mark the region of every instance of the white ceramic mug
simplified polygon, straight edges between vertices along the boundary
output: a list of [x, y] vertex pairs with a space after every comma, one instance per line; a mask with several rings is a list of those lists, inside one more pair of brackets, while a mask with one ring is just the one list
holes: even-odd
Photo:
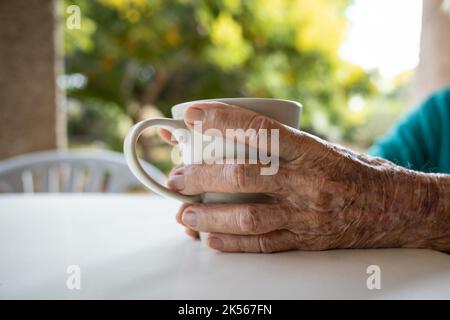
[[[139, 137], [146, 128], [154, 127], [166, 129], [173, 133], [178, 142], [182, 150], [187, 150], [191, 149], [190, 143], [195, 140], [194, 134], [202, 135], [187, 128], [183, 120], [185, 110], [194, 103], [201, 102], [210, 102], [215, 101], [233, 105], [252, 110], [277, 121], [287, 126], [294, 128], [299, 128], [300, 116], [302, 105], [298, 102], [286, 100], [261, 98], [221, 98], [217, 99], [192, 101], [174, 105], [171, 110], [174, 119], [160, 118], [144, 120], [134, 125], [129, 131], [124, 142], [124, 152], [127, 163], [134, 175], [148, 188], [159, 195], [176, 199], [183, 202], [190, 203], [197, 203], [202, 202], [207, 203], [216, 202], [220, 203], [253, 202], [258, 201], [260, 195], [250, 194], [239, 194], [207, 193], [199, 195], [183, 195], [168, 188], [160, 184], [144, 170], [140, 163], [136, 153], [136, 143]], [[191, 137], [181, 137], [175, 133], [179, 131], [190, 132]], [[204, 143], [195, 151], [197, 154], [203, 154], [201, 149], [205, 147]]]

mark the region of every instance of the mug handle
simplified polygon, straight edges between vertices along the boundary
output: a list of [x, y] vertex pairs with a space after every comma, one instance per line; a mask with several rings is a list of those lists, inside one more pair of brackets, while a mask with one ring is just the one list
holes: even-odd
[[[181, 194], [171, 190], [160, 184], [144, 170], [136, 154], [136, 144], [138, 139], [142, 132], [148, 128], [153, 127], [163, 128], [173, 133], [178, 129], [187, 129], [187, 128], [183, 120], [178, 120], [166, 118], [157, 118], [155, 119], [150, 119], [139, 122], [130, 128], [124, 141], [124, 152], [126, 161], [130, 169], [140, 182], [159, 195], [175, 199], [187, 203], [198, 203], [202, 201], [201, 196], [198, 195], [194, 196]], [[174, 137], [178, 140], [179, 138], [174, 133]]]

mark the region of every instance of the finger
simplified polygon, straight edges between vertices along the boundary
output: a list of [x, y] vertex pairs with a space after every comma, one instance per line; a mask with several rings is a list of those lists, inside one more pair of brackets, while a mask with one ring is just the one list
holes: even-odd
[[[202, 122], [202, 130], [215, 129], [219, 130], [225, 138], [227, 134], [227, 130], [232, 129], [242, 129], [244, 130], [253, 129], [257, 132], [262, 129], [267, 129], [267, 150], [270, 154], [272, 150], [271, 132], [272, 128], [279, 131], [278, 141], [272, 143], [278, 143], [279, 151], [278, 149], [277, 154], [284, 159], [289, 160], [299, 157], [301, 153], [303, 144], [309, 144], [309, 140], [304, 142], [301, 140], [308, 140], [308, 136], [297, 130], [288, 127], [274, 120], [248, 109], [217, 102], [211, 102], [207, 103], [198, 103], [194, 104], [187, 109], [184, 116], [186, 124], [190, 127], [194, 127], [196, 121]], [[238, 142], [247, 144], [256, 148], [261, 147], [258, 137], [249, 138], [246, 134], [235, 137]]]
[[239, 235], [219, 234], [215, 233], [208, 236], [207, 242], [210, 247], [217, 250], [225, 252], [243, 252], [266, 253], [298, 249], [297, 236], [292, 232], [284, 230], [280, 230], [260, 235]]
[[288, 225], [289, 219], [289, 209], [278, 204], [199, 204], [197, 205], [190, 205], [185, 208], [181, 215], [181, 220], [183, 224], [197, 231], [230, 234], [248, 235], [257, 234], [262, 234], [277, 230], [285, 229]]
[[183, 203], [178, 210], [176, 216], [176, 221], [180, 224], [186, 227], [189, 227], [183, 223], [182, 219], [182, 215], [185, 210], [189, 205], [190, 204], [184, 203]]
[[177, 174], [170, 177], [167, 184], [170, 189], [177, 191], [183, 194], [190, 195], [200, 194], [206, 192], [245, 193], [253, 193], [282, 194], [286, 192], [284, 188], [288, 173], [280, 167], [275, 175], [261, 175], [261, 166], [252, 164], [202, 164], [200, 165], [188, 165], [177, 170]]
[[199, 233], [196, 231], [189, 228], [186, 228], [185, 231], [187, 235], [195, 239], [199, 239]]
[[172, 145], [176, 145], [177, 143], [176, 139], [173, 136], [170, 131], [169, 131], [165, 129], [159, 128], [158, 131], [158, 133], [163, 140], [168, 143]]
[[176, 221], [180, 224], [184, 226], [185, 226], [185, 233], [191, 237], [192, 237], [195, 239], [199, 239], [199, 233], [188, 226], [185, 225], [181, 218], [182, 216], [182, 214], [188, 205], [189, 204], [183, 204], [179, 209], [176, 215]]
[[173, 176], [179, 175], [183, 173], [183, 167], [182, 165], [178, 165], [174, 167], [170, 170], [169, 175], [168, 173], [169, 178]]

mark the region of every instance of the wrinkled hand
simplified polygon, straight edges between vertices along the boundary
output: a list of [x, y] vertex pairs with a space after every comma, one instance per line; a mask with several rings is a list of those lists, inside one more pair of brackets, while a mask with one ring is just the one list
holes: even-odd
[[[186, 195], [193, 195], [208, 192], [243, 193], [266, 193], [272, 200], [268, 203], [234, 204], [184, 204], [177, 215], [177, 221], [187, 227], [190, 235], [197, 237], [199, 231], [210, 233], [208, 240], [209, 246], [218, 250], [230, 252], [271, 252], [296, 249], [307, 250], [321, 250], [337, 248], [414, 247], [430, 247], [428, 231], [435, 222], [432, 212], [438, 212], [432, 207], [438, 205], [439, 190], [433, 178], [404, 169], [380, 158], [369, 158], [329, 143], [307, 133], [292, 129], [252, 111], [220, 103], [202, 103], [191, 106], [185, 113], [185, 123], [192, 128], [194, 121], [202, 121], [203, 129], [216, 128], [223, 132], [227, 129], [278, 129], [280, 138], [279, 152], [280, 158], [279, 171], [274, 175], [260, 175], [260, 165], [248, 164], [199, 164], [182, 166], [172, 170], [168, 184], [170, 188]], [[170, 132], [160, 131], [164, 138], [170, 141]], [[435, 235], [449, 231], [433, 228]]]

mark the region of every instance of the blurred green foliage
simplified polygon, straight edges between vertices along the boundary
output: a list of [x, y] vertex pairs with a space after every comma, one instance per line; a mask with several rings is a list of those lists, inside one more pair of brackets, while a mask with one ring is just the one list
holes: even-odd
[[69, 100], [79, 107], [76, 112], [69, 113], [70, 138], [89, 137], [102, 140], [112, 149], [120, 149], [123, 132], [117, 128], [138, 120], [142, 109], [149, 105], [154, 106], [166, 116], [170, 116], [170, 107], [179, 102], [205, 98], [247, 96], [268, 97], [297, 100], [303, 104], [302, 129], [337, 142], [368, 144], [374, 137], [359, 138], [368, 112], [351, 112], [347, 106], [352, 97], [368, 98], [378, 93], [373, 81], [374, 75], [339, 58], [338, 50], [347, 30], [345, 11], [351, 1], [345, 0], [78, 0], [65, 0], [64, 5], [77, 4], [81, 9], [81, 29], [65, 29], [65, 59], [67, 75], [81, 75], [85, 81], [80, 85], [66, 86]]

